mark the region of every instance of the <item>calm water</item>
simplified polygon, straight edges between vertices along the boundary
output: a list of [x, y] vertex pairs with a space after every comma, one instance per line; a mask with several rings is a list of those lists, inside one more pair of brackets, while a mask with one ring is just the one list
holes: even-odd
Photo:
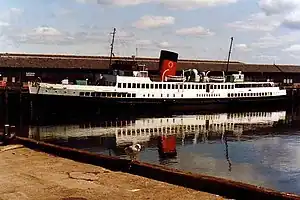
[[[254, 184], [282, 191], [300, 194], [300, 129], [297, 125], [297, 113], [284, 111], [230, 113], [175, 115], [160, 117], [146, 117], [127, 120], [96, 120], [92, 122], [45, 126], [28, 126], [28, 137], [61, 145], [73, 147], [103, 154], [117, 156], [125, 158], [124, 147], [135, 142], [145, 145], [145, 150], [140, 153], [138, 159], [146, 162], [160, 164], [189, 171], [222, 177]], [[167, 155], [168, 148], [175, 153]], [[163, 150], [162, 146], [168, 147]]]

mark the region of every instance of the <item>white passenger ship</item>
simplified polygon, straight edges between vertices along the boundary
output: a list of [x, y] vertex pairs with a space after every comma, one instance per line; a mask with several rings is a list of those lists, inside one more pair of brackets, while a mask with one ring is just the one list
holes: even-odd
[[[196, 77], [196, 80], [188, 81], [184, 80], [179, 82], [170, 81], [162, 82], [155, 82], [150, 79], [147, 71], [133, 71], [132, 76], [118, 75], [102, 75], [105, 80], [103, 85], [94, 86], [90, 85], [72, 85], [66, 84], [66, 81], [62, 84], [39, 83], [30, 85], [29, 88], [30, 94], [34, 95], [53, 96], [66, 97], [89, 98], [115, 101], [121, 103], [161, 103], [165, 102], [180, 103], [187, 103], [200, 104], [208, 101], [212, 103], [215, 102], [232, 101], [236, 100], [243, 101], [276, 100], [286, 96], [286, 90], [278, 88], [273, 82], [244, 82], [244, 76], [241, 72], [231, 75], [231, 82], [208, 82], [200, 81], [200, 78], [196, 70], [192, 70]], [[203, 77], [204, 79], [208, 77]]]
[[40, 82], [29, 84], [29, 91], [31, 95], [46, 98], [53, 102], [53, 98], [66, 99], [69, 103], [77, 101], [87, 100], [91, 102], [95, 102], [125, 104], [160, 104], [167, 105], [171, 104], [192, 105], [224, 104], [231, 103], [236, 104], [247, 102], [275, 101], [285, 99], [287, 90], [281, 89], [272, 82], [268, 81], [264, 82], [249, 82], [244, 80], [244, 75], [240, 70], [237, 74], [225, 75], [224, 71], [222, 77], [208, 77], [209, 72], [199, 72], [195, 69], [183, 70], [180, 76], [176, 76], [176, 61], [169, 61], [167, 58], [160, 68], [160, 81], [156, 81], [150, 77], [147, 70], [112, 70], [110, 74], [100, 75], [97, 85], [70, 84], [68, 79], [63, 80], [61, 84], [55, 84]]

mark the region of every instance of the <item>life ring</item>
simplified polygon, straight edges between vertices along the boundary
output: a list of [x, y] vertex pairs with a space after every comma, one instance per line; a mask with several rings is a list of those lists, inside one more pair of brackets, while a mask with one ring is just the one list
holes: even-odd
[[174, 65], [172, 61], [169, 61], [168, 63], [168, 67], [169, 69], [173, 68]]

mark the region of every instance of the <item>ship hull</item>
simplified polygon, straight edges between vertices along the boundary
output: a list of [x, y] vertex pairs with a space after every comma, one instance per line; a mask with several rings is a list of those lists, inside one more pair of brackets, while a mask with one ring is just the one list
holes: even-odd
[[290, 104], [289, 99], [285, 96], [262, 97], [258, 98], [214, 98], [192, 99], [168, 99], [134, 98], [98, 98], [76, 97], [66, 96], [44, 95], [31, 95], [31, 104], [33, 108], [44, 115], [47, 113], [83, 113], [89, 114], [99, 112], [114, 112], [118, 113], [122, 112], [127, 115], [130, 112], [137, 111], [142, 113], [145, 112], [161, 112], [173, 110], [183, 111], [188, 110], [198, 111], [205, 110], [239, 111], [244, 110], [264, 108], [274, 108], [279, 107], [281, 108]]

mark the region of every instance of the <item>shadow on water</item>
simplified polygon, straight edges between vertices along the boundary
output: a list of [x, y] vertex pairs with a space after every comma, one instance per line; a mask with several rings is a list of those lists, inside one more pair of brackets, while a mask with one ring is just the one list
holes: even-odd
[[163, 112], [145, 109], [136, 110], [132, 108], [119, 110], [96, 110], [92, 112], [79, 112], [75, 109], [68, 111], [39, 112], [39, 117], [33, 121], [27, 106], [16, 107], [17, 103], [9, 105], [9, 115], [5, 115], [4, 106], [0, 107], [2, 124], [7, 123], [14, 124], [18, 129], [18, 135], [42, 141], [118, 157], [127, 158], [124, 148], [134, 143], [140, 143], [146, 148], [138, 155], [139, 160], [194, 172], [223, 177], [271, 188], [282, 191], [300, 193], [300, 169], [299, 165], [300, 151], [299, 121], [300, 107], [292, 107], [287, 109], [265, 108], [257, 108], [249, 110], [226, 110], [193, 112], [173, 111]]

